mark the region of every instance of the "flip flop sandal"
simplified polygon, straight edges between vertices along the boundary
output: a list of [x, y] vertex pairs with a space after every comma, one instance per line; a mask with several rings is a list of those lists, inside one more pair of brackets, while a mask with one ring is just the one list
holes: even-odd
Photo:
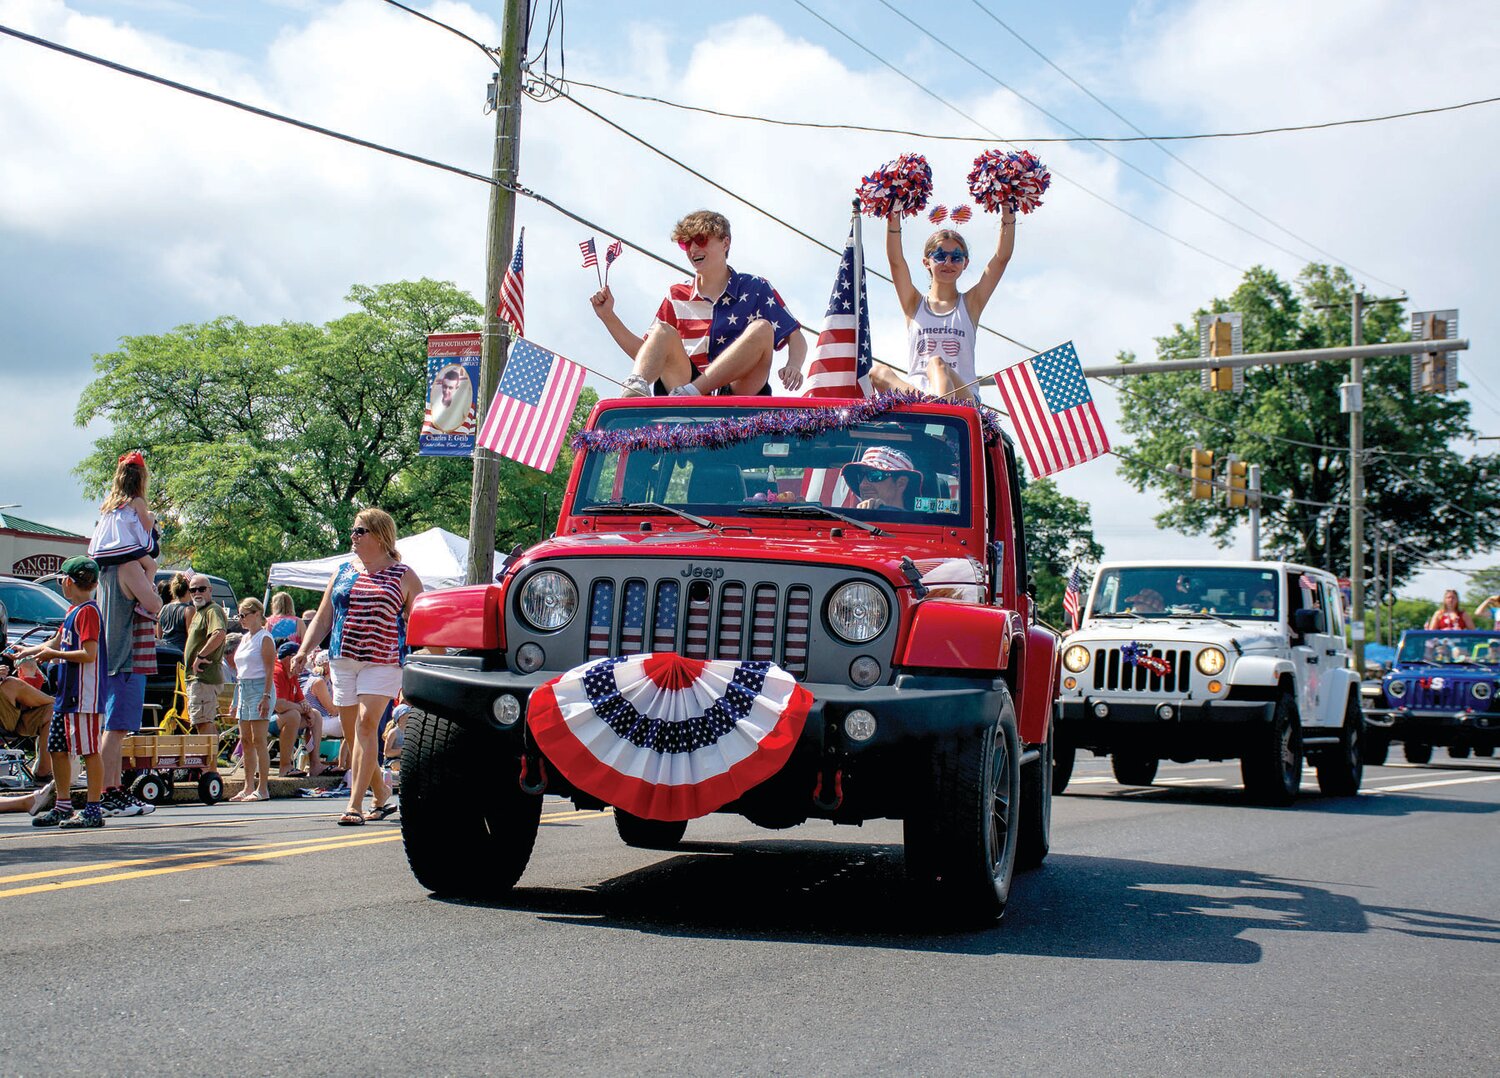
[[375, 822], [383, 820], [399, 811], [399, 805], [389, 802], [386, 804], [375, 808], [371, 811], [364, 814], [363, 819], [369, 822]]
[[338, 817], [337, 824], [340, 826], [360, 826], [364, 824], [366, 819], [363, 815], [353, 812], [347, 812]]

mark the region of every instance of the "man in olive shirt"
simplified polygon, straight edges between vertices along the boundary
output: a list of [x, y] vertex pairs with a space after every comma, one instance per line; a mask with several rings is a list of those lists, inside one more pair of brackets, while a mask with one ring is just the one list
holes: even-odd
[[224, 646], [227, 638], [227, 623], [224, 613], [212, 599], [209, 580], [206, 576], [195, 574], [189, 580], [189, 596], [195, 610], [187, 635], [184, 657], [189, 717], [196, 733], [216, 735], [219, 691], [224, 679], [222, 662]]

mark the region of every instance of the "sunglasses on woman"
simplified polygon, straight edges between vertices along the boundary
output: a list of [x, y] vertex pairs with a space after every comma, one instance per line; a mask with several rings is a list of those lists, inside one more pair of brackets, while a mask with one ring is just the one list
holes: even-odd
[[369, 529], [357, 526], [352, 528], [350, 533], [352, 538], [357, 538], [369, 534]]
[[940, 248], [933, 251], [928, 257], [934, 262], [939, 264], [951, 262], [956, 264], [966, 262], [968, 257], [966, 253], [960, 250], [948, 251]]

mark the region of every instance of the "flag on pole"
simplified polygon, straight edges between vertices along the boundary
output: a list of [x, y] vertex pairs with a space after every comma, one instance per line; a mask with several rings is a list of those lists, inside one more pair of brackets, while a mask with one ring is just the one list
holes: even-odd
[[617, 240], [607, 247], [605, 258], [606, 266], [610, 265], [619, 257], [623, 254], [623, 243]]
[[588, 268], [593, 267], [597, 268], [598, 260], [594, 237], [591, 237], [585, 241], [579, 243], [579, 248], [583, 257], [582, 268]]
[[521, 338], [512, 345], [496, 396], [491, 402], [477, 440], [479, 444], [496, 453], [542, 471], [552, 472], [581, 390], [585, 374], [583, 367]]
[[1073, 342], [1067, 342], [1051, 350], [1029, 358], [997, 373], [994, 378], [1024, 451], [1028, 467], [1035, 477], [1042, 477], [1083, 463], [1109, 452], [1109, 442], [1086, 382]]
[[523, 259], [524, 227], [518, 238], [513, 258], [503, 278], [498, 299], [497, 316], [502, 320], [510, 324], [516, 337], [524, 335], [524, 280]]
[[1079, 567], [1075, 566], [1069, 578], [1063, 597], [1063, 608], [1070, 620], [1071, 630], [1076, 631], [1079, 626], [1079, 615], [1081, 592], [1083, 585], [1083, 576]]
[[801, 396], [817, 398], [861, 398], [870, 396], [869, 377], [873, 361], [870, 343], [870, 334], [864, 270], [856, 220], [845, 246], [823, 325], [812, 352]]

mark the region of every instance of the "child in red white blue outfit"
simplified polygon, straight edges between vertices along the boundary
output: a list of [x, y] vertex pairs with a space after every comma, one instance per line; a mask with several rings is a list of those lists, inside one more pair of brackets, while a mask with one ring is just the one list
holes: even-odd
[[[92, 558], [76, 556], [64, 562], [60, 571], [63, 596], [72, 604], [58, 632], [46, 643], [20, 650], [19, 656], [43, 661], [58, 660], [64, 663], [61, 690], [57, 693], [47, 746], [52, 762], [58, 799], [51, 810], [32, 819], [34, 826], [68, 829], [98, 828], [105, 825], [100, 806], [103, 778], [100, 752], [103, 703], [101, 672], [106, 665], [101, 613], [93, 595], [98, 582], [99, 566]], [[87, 774], [87, 803], [76, 812], [67, 796], [70, 789], [71, 773], [70, 752], [82, 756]]]

